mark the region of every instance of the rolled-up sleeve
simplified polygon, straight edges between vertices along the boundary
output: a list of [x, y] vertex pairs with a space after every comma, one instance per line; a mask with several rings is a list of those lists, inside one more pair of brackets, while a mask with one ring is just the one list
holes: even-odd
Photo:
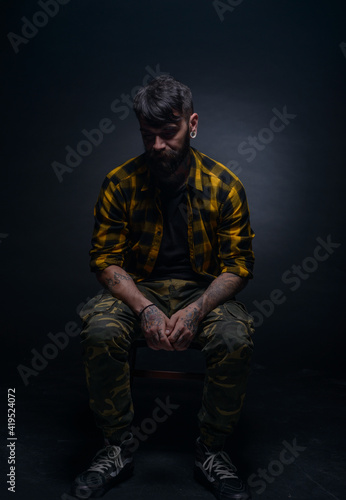
[[128, 225], [126, 217], [126, 205], [119, 186], [115, 186], [107, 177], [103, 184], [96, 204], [94, 210], [94, 228], [92, 240], [92, 247], [90, 251], [90, 268], [92, 272], [101, 271], [111, 265], [123, 266], [125, 256], [128, 246]]
[[254, 258], [254, 254], [252, 248], [252, 241], [254, 234], [250, 225], [250, 218], [249, 209], [244, 188], [239, 179], [231, 188], [224, 202], [221, 207], [218, 231], [219, 255], [221, 266], [221, 273], [229, 272], [245, 278], [253, 278]]

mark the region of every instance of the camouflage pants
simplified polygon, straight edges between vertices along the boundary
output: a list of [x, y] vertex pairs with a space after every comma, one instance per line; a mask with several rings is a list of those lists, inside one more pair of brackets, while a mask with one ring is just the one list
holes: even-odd
[[[131, 394], [128, 355], [133, 340], [142, 336], [138, 318], [123, 302], [113, 297], [107, 290], [93, 298], [86, 304], [80, 313], [83, 323], [83, 329], [81, 333], [86, 378], [90, 397], [90, 406], [94, 413], [98, 427], [102, 428], [105, 438], [117, 444], [124, 433], [131, 425], [133, 417], [133, 406]], [[253, 331], [251, 318], [241, 303], [231, 300], [211, 311], [200, 324], [194, 340], [200, 343], [206, 360], [206, 373], [203, 392], [202, 405], [198, 415], [201, 437], [208, 446], [222, 446], [227, 436], [231, 434], [239, 418], [244, 399], [253, 345], [250, 335]], [[137, 287], [148, 299], [154, 303], [169, 317], [175, 312], [193, 302], [203, 293], [207, 286], [191, 281], [171, 279], [158, 281], [149, 281], [137, 283]]]

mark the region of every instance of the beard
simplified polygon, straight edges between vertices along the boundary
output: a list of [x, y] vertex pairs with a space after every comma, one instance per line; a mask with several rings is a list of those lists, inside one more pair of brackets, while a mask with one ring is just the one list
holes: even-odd
[[190, 147], [190, 140], [188, 132], [184, 139], [184, 143], [180, 149], [176, 151], [172, 150], [158, 152], [152, 149], [146, 152], [146, 158], [148, 165], [158, 182], [163, 183], [170, 182], [175, 176], [176, 171], [186, 158], [189, 153]]

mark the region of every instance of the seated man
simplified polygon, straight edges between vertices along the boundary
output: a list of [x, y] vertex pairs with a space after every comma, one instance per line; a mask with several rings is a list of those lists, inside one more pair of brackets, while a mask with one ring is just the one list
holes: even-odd
[[83, 321], [82, 346], [91, 406], [105, 439], [105, 447], [96, 454], [90, 467], [76, 478], [71, 490], [77, 498], [99, 497], [118, 482], [128, 477], [133, 471], [130, 430], [133, 417], [128, 356], [133, 340], [143, 335], [149, 347], [155, 350], [182, 351], [188, 348], [192, 340], [199, 343], [206, 358], [206, 374], [201, 409], [198, 416], [200, 434], [196, 442], [195, 476], [220, 499], [250, 499], [249, 493], [229, 457], [223, 450], [226, 439], [233, 431], [238, 420], [243, 402], [253, 345], [251, 338], [252, 320], [243, 305], [235, 300], [235, 294], [241, 291], [252, 276], [254, 260], [248, 205], [242, 183], [228, 169], [191, 147], [189, 140], [197, 135], [198, 115], [194, 112], [190, 89], [170, 76], [160, 76], [138, 91], [134, 104], [146, 152], [116, 168], [107, 175], [95, 207], [95, 227], [92, 241], [91, 268], [105, 289], [103, 293], [91, 299], [81, 312]]

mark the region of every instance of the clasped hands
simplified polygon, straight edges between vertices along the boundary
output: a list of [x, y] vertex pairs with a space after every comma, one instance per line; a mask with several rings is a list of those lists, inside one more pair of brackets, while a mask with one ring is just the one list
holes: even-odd
[[141, 327], [149, 347], [155, 350], [180, 351], [186, 350], [189, 346], [194, 337], [201, 319], [202, 319], [201, 308], [195, 302], [176, 312], [169, 318], [155, 305], [146, 308], [141, 315]]

